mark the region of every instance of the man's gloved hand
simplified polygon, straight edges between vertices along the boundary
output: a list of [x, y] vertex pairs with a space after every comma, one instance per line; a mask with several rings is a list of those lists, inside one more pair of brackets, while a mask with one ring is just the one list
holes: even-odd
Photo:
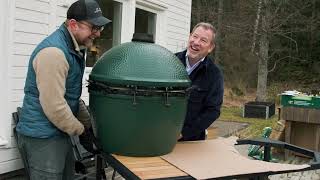
[[80, 144], [89, 152], [90, 152], [94, 154], [98, 154], [100, 150], [98, 149], [97, 145], [97, 141], [94, 135], [92, 127], [88, 128], [90, 129], [85, 129], [84, 133], [82, 133], [79, 137]]

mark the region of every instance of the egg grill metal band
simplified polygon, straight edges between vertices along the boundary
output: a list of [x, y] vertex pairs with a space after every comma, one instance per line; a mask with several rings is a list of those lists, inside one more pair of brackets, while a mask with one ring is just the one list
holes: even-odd
[[129, 95], [133, 96], [133, 105], [137, 104], [136, 97], [139, 96], [164, 96], [165, 98], [165, 105], [170, 106], [169, 99], [170, 96], [175, 97], [183, 97], [188, 96], [192, 87], [185, 89], [187, 88], [171, 87], [143, 87], [134, 85], [118, 86], [110, 85], [105, 83], [89, 80], [88, 79], [89, 84], [88, 86], [89, 92], [93, 91], [98, 92], [105, 94], [114, 94]]

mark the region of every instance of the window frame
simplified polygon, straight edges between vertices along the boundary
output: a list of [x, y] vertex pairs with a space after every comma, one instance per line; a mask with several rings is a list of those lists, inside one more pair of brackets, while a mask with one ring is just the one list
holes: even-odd
[[[138, 8], [143, 10], [148, 11], [155, 14], [156, 18], [155, 19], [156, 23], [155, 24], [155, 43], [160, 45], [165, 46], [166, 42], [166, 36], [167, 26], [166, 17], [167, 19], [166, 11], [168, 8], [166, 5], [162, 4], [159, 1], [158, 3], [152, 2], [145, 0], [136, 0], [136, 3], [135, 8]], [[135, 18], [135, 14], [134, 12], [134, 16]]]

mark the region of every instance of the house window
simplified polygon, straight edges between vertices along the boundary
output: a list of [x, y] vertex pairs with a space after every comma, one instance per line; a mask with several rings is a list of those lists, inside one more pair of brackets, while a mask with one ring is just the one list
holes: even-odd
[[153, 36], [155, 40], [156, 32], [156, 14], [139, 8], [136, 8], [135, 21], [135, 33], [145, 33], [153, 35]]
[[122, 3], [116, 1], [108, 0], [100, 0], [98, 2], [102, 10], [104, 16], [113, 21], [112, 22], [112, 23], [107, 24], [102, 32], [100, 37], [94, 40], [94, 43], [92, 47], [87, 51], [86, 66], [87, 67], [93, 67], [93, 66], [102, 54], [112, 48], [112, 47], [120, 44], [121, 32], [121, 25]]

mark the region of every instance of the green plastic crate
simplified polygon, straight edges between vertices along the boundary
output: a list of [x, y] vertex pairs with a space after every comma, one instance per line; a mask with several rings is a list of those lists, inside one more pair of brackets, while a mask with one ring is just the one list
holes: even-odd
[[294, 107], [309, 108], [320, 109], [320, 96], [299, 96], [285, 95], [281, 95], [281, 105], [285, 107], [292, 106], [290, 107]]

